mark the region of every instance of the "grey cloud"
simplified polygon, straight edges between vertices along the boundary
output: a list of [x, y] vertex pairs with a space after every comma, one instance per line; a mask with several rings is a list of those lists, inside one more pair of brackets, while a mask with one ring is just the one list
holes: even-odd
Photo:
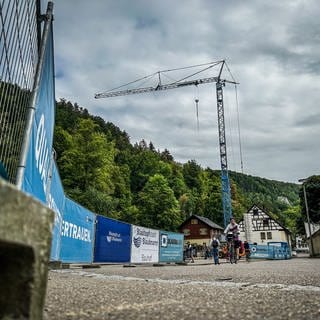
[[309, 115], [305, 116], [302, 112], [301, 115], [301, 116], [295, 123], [296, 126], [307, 128], [308, 127], [318, 127], [320, 123], [320, 114]]
[[[320, 119], [318, 86], [319, 80], [319, 23], [320, 8], [317, 1], [250, 1], [212, 1], [206, 0], [177, 2], [168, 0], [151, 2], [144, 0], [93, 1], [69, 0], [55, 2], [55, 40], [56, 96], [68, 99], [86, 108], [92, 113], [112, 122], [128, 133], [133, 142], [143, 139], [154, 142], [156, 148], [169, 149], [176, 159], [181, 162], [194, 159], [203, 166], [220, 169], [215, 94], [214, 84], [199, 87], [199, 111], [200, 131], [197, 133], [194, 100], [197, 91], [192, 87], [153, 94], [94, 100], [93, 95], [160, 70], [192, 65], [226, 58], [233, 75], [240, 83], [238, 90], [243, 152], [245, 172], [251, 174], [278, 180], [293, 181], [300, 177], [316, 174], [318, 169], [317, 160], [320, 156], [318, 123]], [[238, 170], [239, 152], [234, 87], [225, 87], [226, 130], [230, 168]], [[171, 74], [172, 78], [182, 76]], [[229, 77], [227, 71], [224, 76]]]

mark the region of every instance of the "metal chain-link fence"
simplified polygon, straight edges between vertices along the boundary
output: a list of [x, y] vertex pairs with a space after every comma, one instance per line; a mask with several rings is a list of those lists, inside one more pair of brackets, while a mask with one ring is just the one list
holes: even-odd
[[26, 113], [31, 95], [38, 59], [38, 54], [41, 29], [40, 0], [0, 0], [0, 109], [0, 159], [7, 173], [9, 179], [13, 184], [15, 182], [23, 138], [26, 122]]

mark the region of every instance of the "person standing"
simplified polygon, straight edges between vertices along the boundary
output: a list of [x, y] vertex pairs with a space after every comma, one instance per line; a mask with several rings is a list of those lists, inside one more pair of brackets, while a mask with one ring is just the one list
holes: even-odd
[[203, 243], [204, 258], [205, 259], [207, 259], [211, 256], [209, 247], [208, 247], [206, 243]]
[[244, 247], [246, 259], [247, 262], [249, 262], [250, 256], [250, 247], [248, 242], [246, 241], [244, 241]]
[[193, 247], [190, 242], [187, 242], [187, 248], [188, 256], [191, 260], [191, 263], [194, 263], [193, 248]]
[[210, 245], [212, 249], [212, 253], [215, 266], [216, 265], [220, 264], [219, 259], [219, 249], [220, 243], [218, 239], [215, 235], [213, 235]]

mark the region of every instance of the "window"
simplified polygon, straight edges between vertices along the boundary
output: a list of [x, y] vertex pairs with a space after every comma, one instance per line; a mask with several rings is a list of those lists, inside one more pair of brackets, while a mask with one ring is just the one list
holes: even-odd
[[265, 232], [261, 232], [260, 234], [261, 238], [261, 240], [265, 240], [266, 239], [266, 235]]
[[264, 218], [263, 221], [263, 227], [269, 227], [269, 219], [268, 218]]
[[200, 228], [199, 230], [199, 234], [202, 235], [207, 235], [208, 233], [208, 229], [206, 228]]
[[198, 220], [196, 219], [191, 219], [191, 224], [198, 224]]
[[190, 234], [190, 229], [183, 229], [183, 232], [185, 236], [191, 235]]
[[267, 239], [272, 239], [272, 232], [267, 232]]
[[259, 213], [257, 208], [254, 208], [253, 211], [253, 215], [254, 217], [258, 217]]

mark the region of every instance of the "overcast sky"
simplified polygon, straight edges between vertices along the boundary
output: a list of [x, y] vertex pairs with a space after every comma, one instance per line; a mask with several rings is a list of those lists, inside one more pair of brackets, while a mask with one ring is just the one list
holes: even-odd
[[[94, 99], [94, 94], [105, 91], [161, 70], [201, 64], [225, 59], [234, 79], [240, 83], [235, 91], [233, 84], [224, 87], [226, 135], [228, 150], [228, 165], [230, 170], [241, 172], [241, 158], [243, 158], [243, 173], [275, 180], [292, 182], [319, 173], [320, 150], [319, 145], [320, 131], [319, 85], [320, 61], [320, 6], [316, 0], [221, 1], [215, 0], [89, 0], [55, 0], [54, 5], [54, 22], [56, 89], [56, 99], [64, 98], [85, 108], [92, 114], [100, 116], [128, 133], [132, 143], [145, 139], [163, 152], [166, 147], [178, 162], [184, 162], [194, 159], [204, 168], [220, 169], [215, 83], [159, 92], [104, 99]], [[212, 68], [209, 73], [196, 75], [199, 78], [217, 75], [218, 69]], [[163, 79], [177, 79], [182, 76], [173, 72]], [[199, 99], [198, 131], [195, 103], [195, 98]], [[231, 80], [231, 75], [225, 67], [223, 77]], [[150, 83], [140, 83], [144, 86], [157, 85]]]

